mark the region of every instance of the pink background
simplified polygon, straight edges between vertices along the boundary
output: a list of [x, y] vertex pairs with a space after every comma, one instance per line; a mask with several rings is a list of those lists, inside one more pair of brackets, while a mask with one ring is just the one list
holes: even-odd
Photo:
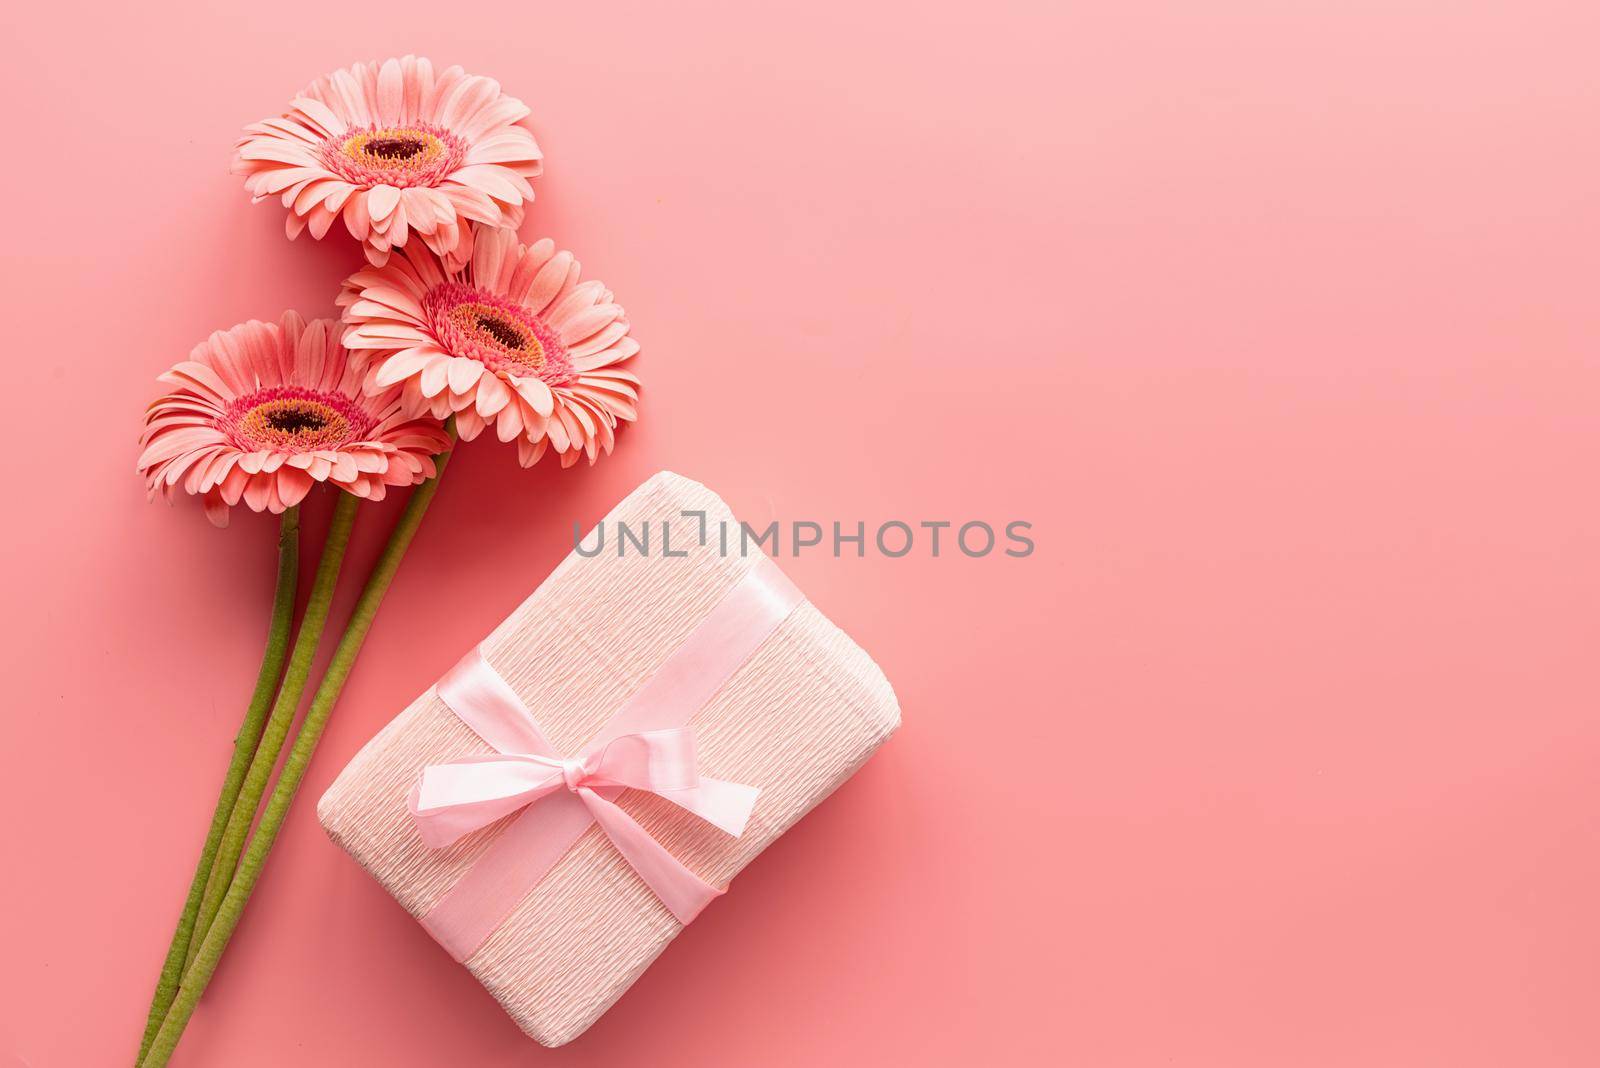
[[[1600, 14], [1591, 2], [924, 4], [817, 3], [765, 13], [743, 4], [396, 3], [353, 5], [36, 5], [7, 15], [5, 265], [8, 474], [0, 804], [0, 1062], [46, 1068], [127, 1062], [256, 662], [271, 583], [273, 523], [246, 517], [219, 534], [191, 507], [147, 505], [132, 469], [139, 416], [157, 373], [213, 328], [292, 307], [319, 314], [359, 255], [347, 241], [285, 243], [277, 206], [250, 206], [225, 166], [236, 131], [333, 66], [412, 49], [492, 75], [532, 104], [549, 165], [525, 234], [553, 234], [619, 294], [644, 345], [645, 419], [597, 469], [523, 471], [488, 441], [464, 448], [390, 598], [239, 934], [180, 1051], [179, 1065], [938, 1064], [1059, 1061], [1093, 1065], [1566, 1065], [1600, 1060], [1600, 723], [1596, 713], [1600, 215]], [[590, 1034], [562, 1051], [539, 1050], [315, 826], [314, 800], [360, 744], [534, 587], [586, 524], [663, 466], [709, 483], [749, 520], [1030, 519], [1039, 549], [1029, 560], [802, 556], [785, 569], [884, 665], [903, 702], [906, 728], [858, 777], [753, 865]], [[365, 515], [350, 571], [361, 573], [398, 507]], [[309, 507], [308, 558], [327, 519], [325, 499]], [[1011, 732], [999, 749], [968, 742], [978, 726]]]

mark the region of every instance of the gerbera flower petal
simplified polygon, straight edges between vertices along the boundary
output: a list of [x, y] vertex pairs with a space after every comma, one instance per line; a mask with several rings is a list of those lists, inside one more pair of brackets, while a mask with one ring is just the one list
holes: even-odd
[[517, 404], [509, 404], [497, 413], [493, 421], [496, 427], [498, 439], [502, 442], [508, 442], [519, 436], [523, 432], [524, 423], [521, 406]]
[[316, 484], [303, 470], [287, 466], [280, 469], [277, 475], [278, 494], [286, 506], [292, 507], [299, 504]]
[[320, 78], [298, 94], [280, 116], [248, 125], [236, 146], [233, 170], [244, 176], [251, 197], [280, 196], [289, 212], [285, 228], [291, 239], [307, 228], [319, 240], [338, 218], [365, 249], [370, 263], [385, 265], [392, 249], [402, 248], [419, 236], [435, 254], [457, 265], [471, 250], [471, 220], [491, 227], [519, 225], [533, 191], [528, 179], [542, 173], [542, 155], [526, 122], [530, 109], [518, 99], [504, 95], [496, 81], [451, 67], [437, 78], [427, 59], [406, 57], [356, 65]]
[[432, 476], [432, 455], [448, 448], [450, 442], [439, 422], [403, 413], [400, 388], [381, 389], [371, 396], [362, 390], [363, 375], [349, 351], [338, 341], [339, 324], [331, 320], [308, 321], [287, 312], [278, 323], [249, 322], [215, 334], [159, 379], [173, 389], [148, 407], [138, 466], [152, 495], [161, 490], [170, 496], [181, 482], [184, 492], [202, 496], [207, 516], [218, 525], [226, 525], [229, 508], [242, 502], [252, 510], [280, 512], [301, 502], [316, 482], [330, 482], [358, 495], [370, 497], [372, 479], [410, 485]]
[[222, 499], [220, 494], [208, 493], [203, 500], [205, 514], [214, 525], [223, 529], [229, 525], [231, 510], [227, 503]]
[[554, 410], [554, 399], [548, 384], [538, 378], [522, 378], [515, 381], [514, 386], [518, 393], [538, 415], [549, 417]]
[[523, 303], [536, 312], [543, 312], [562, 289], [574, 260], [571, 253], [563, 251], [555, 254], [542, 266], [533, 280]]
[[519, 463], [524, 467], [531, 467], [543, 456], [549, 444], [549, 438], [541, 437], [536, 442], [525, 438], [518, 440]]
[[492, 418], [511, 401], [512, 392], [498, 376], [481, 376], [476, 393], [477, 412], [485, 418]]
[[482, 417], [471, 407], [466, 407], [455, 413], [456, 425], [460, 439], [468, 442], [473, 440], [481, 434], [486, 425]]

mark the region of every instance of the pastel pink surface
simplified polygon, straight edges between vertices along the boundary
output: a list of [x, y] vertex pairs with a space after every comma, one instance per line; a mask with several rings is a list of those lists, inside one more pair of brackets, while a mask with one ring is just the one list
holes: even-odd
[[[329, 315], [335, 286], [362, 257], [351, 241], [284, 242], [282, 208], [250, 204], [226, 164], [236, 134], [314, 76], [358, 60], [413, 50], [495, 76], [531, 106], [547, 164], [523, 236], [551, 235], [619, 294], [642, 345], [642, 420], [593, 471], [523, 470], [488, 441], [464, 448], [379, 620], [242, 927], [174, 1062], [179, 1065], [876, 1064], [1062, 1060], [1093, 1065], [1573, 1065], [1600, 1052], [1595, 648], [1600, 222], [1594, 4], [1327, 3], [847, 4], [824, 0], [796, 12], [720, 4], [353, 6], [283, 3], [228, 11], [182, 0], [157, 10], [54, 2], [9, 15], [5, 276], [8, 474], [0, 760], [0, 1063], [63, 1068], [128, 1061], [258, 654], [271, 582], [272, 523], [241, 516], [217, 533], [193, 510], [147, 505], [133, 468], [138, 420], [159, 372], [213, 329], [285, 309]], [[1039, 548], [1030, 559], [802, 555], [784, 569], [893, 679], [908, 726], [859, 774], [757, 860], [594, 1029], [563, 1050], [540, 1050], [317, 828], [313, 803], [360, 744], [526, 595], [624, 492], [661, 467], [693, 473], [750, 520], [1030, 519]], [[362, 519], [350, 567], [363, 571], [398, 507], [399, 495]], [[326, 500], [308, 509], [308, 556], [326, 521]]]

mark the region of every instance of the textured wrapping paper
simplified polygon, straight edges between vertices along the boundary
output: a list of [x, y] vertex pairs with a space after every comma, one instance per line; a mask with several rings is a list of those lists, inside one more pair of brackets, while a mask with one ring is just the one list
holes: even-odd
[[[663, 471], [638, 488], [605, 518], [605, 549], [593, 558], [571, 553], [543, 584], [481, 643], [482, 653], [528, 707], [558, 753], [576, 752], [659, 667], [757, 561], [738, 552], [738, 523], [718, 497], [696, 482]], [[898, 705], [877, 664], [807, 601], [792, 612], [691, 720], [702, 774], [760, 787], [752, 817], [741, 838], [725, 834], [653, 794], [625, 790], [616, 801], [679, 860], [720, 888], [784, 831], [850, 776], [899, 725]], [[683, 928], [595, 825], [542, 878], [464, 963], [528, 1035], [550, 1047], [571, 1041], [606, 1011]], [[423, 845], [408, 810], [407, 796], [424, 766], [492, 750], [429, 689], [367, 744], [323, 796], [317, 812], [327, 832], [417, 918], [427, 915], [517, 815], [439, 850]], [[650, 553], [616, 551], [619, 522], [636, 532], [649, 524]], [[661, 555], [663, 523], [670, 525], [672, 550], [686, 557]], [[700, 544], [701, 521], [685, 512], [704, 512], [708, 538]], [[728, 552], [720, 551], [719, 523], [729, 531]], [[593, 531], [581, 544], [593, 550]]]

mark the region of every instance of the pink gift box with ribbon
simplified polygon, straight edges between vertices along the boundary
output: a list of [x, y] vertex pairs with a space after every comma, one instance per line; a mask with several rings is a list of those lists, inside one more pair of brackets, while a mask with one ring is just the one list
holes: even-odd
[[900, 723], [895, 695], [875, 663], [809, 602], [751, 540], [746, 548], [738, 522], [719, 498], [696, 482], [663, 471], [629, 494], [521, 606], [363, 748], [321, 799], [317, 812], [326, 830], [486, 987], [525, 1032], [546, 1046], [567, 1043], [592, 1024], [747, 863], [859, 768]]

